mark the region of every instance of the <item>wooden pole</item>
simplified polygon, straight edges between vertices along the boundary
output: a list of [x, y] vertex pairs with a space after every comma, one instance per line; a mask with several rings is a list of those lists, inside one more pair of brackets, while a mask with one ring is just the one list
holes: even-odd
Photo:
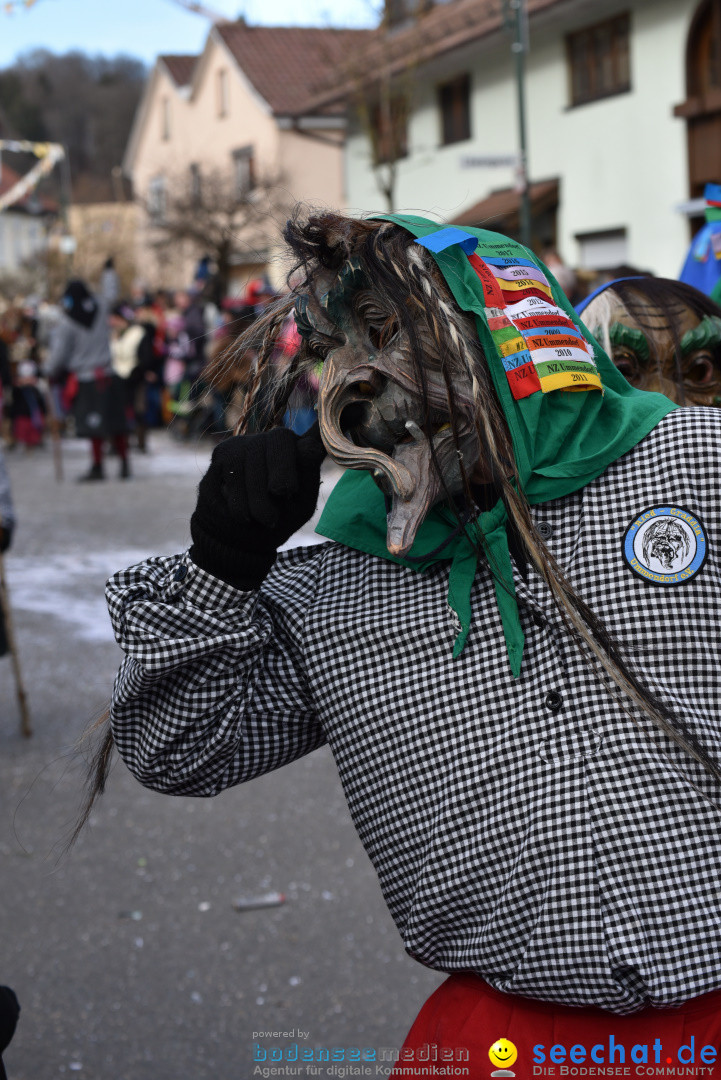
[[[25, 689], [20, 668], [6, 581], [3, 556], [0, 551], [0, 601], [13, 668], [21, 721], [21, 731], [24, 737], [32, 736], [32, 730]], [[0, 529], [3, 522], [0, 518]]]
[[53, 457], [56, 481], [60, 483], [64, 478], [63, 467], [62, 446], [60, 434], [60, 420], [54, 403], [52, 388], [48, 383], [45, 387], [44, 396], [48, 413], [49, 422], [53, 451]]

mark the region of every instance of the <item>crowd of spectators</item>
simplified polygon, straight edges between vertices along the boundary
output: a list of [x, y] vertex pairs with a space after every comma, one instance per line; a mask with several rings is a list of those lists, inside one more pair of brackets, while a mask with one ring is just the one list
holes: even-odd
[[[130, 478], [129, 451], [147, 453], [151, 429], [166, 428], [176, 439], [223, 438], [232, 432], [240, 415], [245, 394], [255, 368], [252, 349], [227, 364], [224, 359], [239, 333], [248, 327], [277, 295], [266, 278], [250, 280], [238, 297], [212, 303], [201, 281], [188, 289], [150, 291], [138, 285], [127, 298], [121, 298], [112, 260], [108, 261], [96, 288], [78, 280], [70, 281], [57, 306], [33, 296], [12, 300], [0, 297], [0, 364], [2, 444], [6, 450], [32, 451], [53, 434], [75, 435], [92, 440], [91, 470], [80, 479], [105, 479], [103, 445], [112, 447], [122, 461], [121, 476]], [[295, 401], [285, 421], [300, 433], [312, 422], [316, 386], [309, 385], [303, 400]], [[284, 349], [291, 356], [298, 343], [294, 325], [290, 319]]]

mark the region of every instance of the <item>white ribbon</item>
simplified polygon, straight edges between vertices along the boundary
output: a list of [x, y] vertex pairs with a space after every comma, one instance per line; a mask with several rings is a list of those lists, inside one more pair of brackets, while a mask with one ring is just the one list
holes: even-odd
[[50, 143], [36, 143], [28, 141], [0, 140], [0, 151], [5, 150], [16, 152], [32, 152], [39, 158], [39, 162], [12, 187], [0, 197], [0, 212], [22, 199], [25, 195], [36, 187], [42, 177], [50, 173], [56, 164], [65, 157], [65, 150], [60, 144]]

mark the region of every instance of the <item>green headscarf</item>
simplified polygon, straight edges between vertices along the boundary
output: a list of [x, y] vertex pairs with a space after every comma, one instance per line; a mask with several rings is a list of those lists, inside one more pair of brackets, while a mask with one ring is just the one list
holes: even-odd
[[[549, 270], [528, 250], [512, 240], [487, 230], [451, 228], [414, 215], [385, 215], [381, 217], [411, 232], [432, 254], [460, 310], [474, 314], [476, 328], [511, 435], [521, 488], [530, 505], [556, 499], [581, 489], [645, 437], [666, 414], [678, 406], [663, 395], [634, 389], [623, 377], [579, 319]], [[386, 510], [384, 497], [368, 472], [348, 470], [331, 493], [317, 528], [318, 533], [352, 548], [384, 558], [420, 572], [443, 559], [451, 562], [448, 599], [462, 626], [454, 644], [453, 657], [460, 655], [471, 626], [470, 594], [476, 571], [478, 541], [483, 545], [492, 575], [512, 673], [519, 676], [525, 642], [516, 600], [506, 528], [507, 514], [502, 500], [459, 532], [457, 518], [448, 504], [434, 506], [420, 526], [411, 551], [403, 558], [391, 556], [386, 547]], [[538, 335], [576, 335], [582, 333], [581, 347], [556, 350], [570, 359], [551, 363]], [[529, 300], [541, 314], [539, 319], [519, 318]], [[574, 379], [590, 388], [572, 392]], [[525, 342], [515, 327], [524, 323]]]

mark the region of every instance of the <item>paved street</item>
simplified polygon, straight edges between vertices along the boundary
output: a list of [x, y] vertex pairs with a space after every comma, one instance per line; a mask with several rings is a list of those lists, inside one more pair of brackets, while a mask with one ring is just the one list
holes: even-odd
[[[261, 1047], [398, 1047], [416, 1010], [441, 978], [408, 959], [381, 898], [373, 870], [354, 833], [329, 751], [324, 749], [270, 776], [207, 801], [163, 796], [142, 789], [118, 760], [106, 793], [75, 849], [62, 851], [77, 810], [85, 769], [77, 741], [108, 698], [120, 654], [112, 638], [103, 598], [104, 581], [111, 572], [152, 554], [180, 551], [189, 543], [188, 520], [211, 447], [178, 444], [164, 434], [152, 437], [151, 455], [133, 458], [135, 478], [126, 484], [115, 479], [115, 461], [105, 484], [78, 485], [73, 479], [88, 467], [88, 447], [82, 442], [64, 443], [65, 482], [56, 484], [50, 450], [8, 456], [19, 525], [6, 567], [34, 731], [32, 739], [21, 738], [10, 658], [0, 659], [0, 982], [14, 986], [23, 1009], [16, 1035], [4, 1058], [10, 1080], [47, 1080], [69, 1074], [90, 1080], [248, 1080], [254, 1075], [253, 1032], [308, 1032], [306, 1039], [255, 1036]], [[237, 912], [233, 901], [274, 892], [286, 894], [284, 905]], [[332, 467], [326, 470], [325, 492], [336, 477]]]

